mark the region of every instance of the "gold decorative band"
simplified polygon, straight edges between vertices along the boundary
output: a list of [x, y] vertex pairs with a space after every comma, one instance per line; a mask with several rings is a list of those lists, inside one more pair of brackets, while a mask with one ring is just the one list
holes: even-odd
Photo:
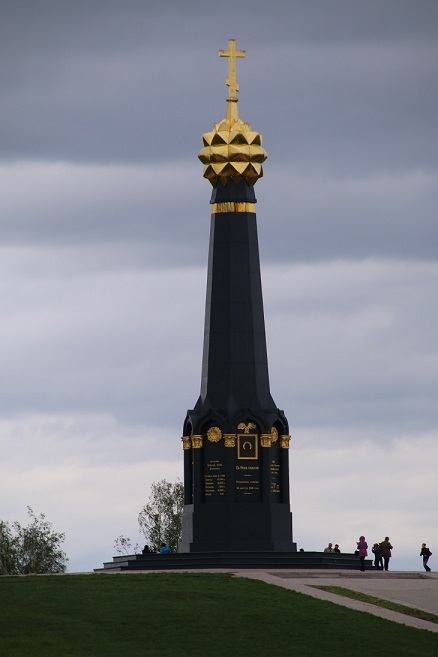
[[211, 204], [212, 214], [223, 213], [230, 213], [234, 212], [241, 213], [249, 212], [251, 213], [255, 213], [255, 203], [245, 202], [221, 202]]
[[280, 447], [284, 449], [289, 449], [289, 445], [291, 438], [291, 436], [289, 435], [281, 435], [280, 438]]

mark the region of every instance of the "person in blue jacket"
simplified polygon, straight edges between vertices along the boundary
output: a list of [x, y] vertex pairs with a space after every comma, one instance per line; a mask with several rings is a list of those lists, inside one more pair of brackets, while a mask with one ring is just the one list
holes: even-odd
[[381, 549], [379, 543], [375, 543], [372, 549], [372, 551], [374, 555], [374, 565], [376, 569], [383, 570], [383, 561]]

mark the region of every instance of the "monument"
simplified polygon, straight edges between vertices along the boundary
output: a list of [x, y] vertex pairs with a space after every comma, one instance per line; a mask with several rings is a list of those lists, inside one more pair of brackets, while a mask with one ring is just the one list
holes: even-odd
[[182, 541], [178, 552], [296, 552], [296, 545], [292, 540], [292, 522], [289, 497], [289, 428], [285, 413], [277, 408], [270, 392], [256, 218], [254, 184], [263, 175], [262, 164], [267, 158], [261, 135], [239, 118], [237, 104], [236, 58], [245, 57], [245, 51], [237, 50], [235, 40], [229, 40], [228, 50], [219, 51], [219, 56], [228, 58], [229, 68], [226, 84], [229, 88], [226, 117], [203, 135], [204, 146], [198, 157], [204, 165], [204, 177], [212, 184], [210, 237], [201, 385], [200, 395], [193, 409], [188, 411], [183, 427], [184, 479], [185, 498]]
[[[289, 498], [289, 426], [284, 412], [276, 407], [270, 392], [256, 220], [254, 185], [262, 175], [262, 165], [266, 158], [261, 136], [238, 117], [237, 103], [236, 58], [244, 57], [246, 52], [237, 50], [235, 40], [229, 40], [229, 49], [218, 53], [229, 58], [229, 72], [226, 83], [229, 88], [226, 117], [203, 136], [204, 147], [198, 155], [204, 166], [204, 175], [213, 187], [211, 199], [211, 221], [201, 385], [200, 395], [193, 409], [188, 411], [184, 422], [182, 442], [184, 458], [184, 500], [182, 541], [177, 553], [164, 555], [148, 554], [118, 555], [94, 572], [212, 568], [260, 568], [359, 569], [358, 557], [353, 554], [298, 551], [292, 539], [292, 521]], [[371, 560], [367, 560], [366, 569], [372, 569]]]

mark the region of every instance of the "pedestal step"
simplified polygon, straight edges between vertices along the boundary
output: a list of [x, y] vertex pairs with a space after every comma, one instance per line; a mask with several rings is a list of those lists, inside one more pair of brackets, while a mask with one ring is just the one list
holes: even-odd
[[[279, 552], [197, 552], [191, 553], [131, 555], [113, 557], [113, 561], [104, 563], [102, 568], [94, 569], [94, 572], [110, 572], [133, 571], [164, 570], [228, 569], [316, 569], [359, 570], [360, 566], [359, 557], [352, 554], [330, 554], [318, 552]], [[373, 569], [372, 560], [365, 560], [365, 567], [367, 571]]]

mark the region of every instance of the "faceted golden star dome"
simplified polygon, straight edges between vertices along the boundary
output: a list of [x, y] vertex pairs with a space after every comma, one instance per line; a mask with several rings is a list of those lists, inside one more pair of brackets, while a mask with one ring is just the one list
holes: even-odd
[[238, 117], [237, 102], [237, 93], [239, 86], [236, 81], [236, 57], [245, 57], [245, 51], [235, 51], [235, 40], [229, 40], [229, 51], [219, 51], [220, 56], [229, 57], [229, 75], [225, 82], [229, 88], [228, 106], [226, 118], [215, 124], [212, 132], [202, 134], [204, 147], [197, 156], [204, 165], [204, 175], [215, 188], [219, 181], [224, 185], [230, 178], [237, 183], [244, 179], [251, 186], [263, 175], [262, 164], [267, 158], [266, 152], [262, 147], [262, 136], [251, 128], [250, 124], [243, 121]]

